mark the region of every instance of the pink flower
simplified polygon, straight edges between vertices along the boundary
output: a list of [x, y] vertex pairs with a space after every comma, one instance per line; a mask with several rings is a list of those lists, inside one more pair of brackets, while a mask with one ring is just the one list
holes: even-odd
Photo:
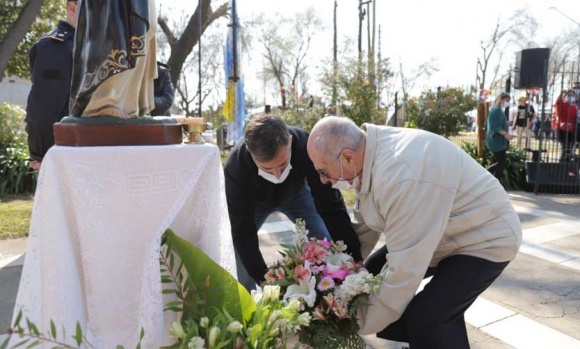
[[323, 239], [319, 239], [318, 242], [318, 243], [322, 245], [323, 247], [328, 248], [331, 246], [331, 242], [328, 241]]
[[330, 277], [323, 277], [319, 283], [317, 287], [318, 287], [318, 290], [323, 291], [330, 290], [328, 289], [334, 288], [335, 284], [333, 279]]
[[267, 273], [265, 275], [266, 282], [270, 284], [271, 283], [275, 282], [277, 279], [276, 275], [275, 274], [274, 270], [270, 269], [269, 269]]
[[337, 271], [333, 273], [330, 273], [326, 267], [325, 268], [323, 274], [323, 276], [327, 276], [338, 280], [344, 280], [349, 273], [349, 270], [347, 269], [340, 269]]
[[294, 270], [294, 275], [296, 280], [300, 283], [309, 279], [311, 275], [311, 272], [309, 268], [309, 263], [310, 262], [306, 261], [305, 265], [297, 265], [297, 266]]
[[317, 274], [321, 273], [324, 269], [324, 266], [322, 265], [319, 266], [315, 265], [310, 268], [311, 272], [316, 275]]
[[320, 263], [324, 262], [326, 258], [327, 252], [324, 247], [312, 242], [307, 242], [306, 244], [306, 248], [304, 252], [304, 255], [305, 259], [313, 263]]
[[286, 274], [284, 269], [280, 267], [281, 268], [276, 269], [276, 276], [278, 279], [285, 280], [286, 278]]
[[325, 316], [322, 308], [321, 305], [318, 305], [314, 310], [312, 316], [313, 320], [319, 320], [326, 321], [326, 317]]
[[337, 301], [334, 308], [333, 309], [334, 314], [339, 318], [339, 320], [345, 319], [350, 317], [349, 316], [347, 307], [347, 303], [343, 301]]
[[326, 303], [328, 308], [331, 309], [335, 308], [336, 304], [336, 300], [333, 294], [331, 293], [323, 297], [323, 299]]

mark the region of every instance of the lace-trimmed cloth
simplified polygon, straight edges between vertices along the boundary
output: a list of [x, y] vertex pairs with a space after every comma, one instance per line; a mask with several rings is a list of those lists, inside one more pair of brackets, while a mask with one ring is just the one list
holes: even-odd
[[163, 313], [163, 306], [168, 300], [161, 292], [159, 257], [160, 237], [167, 227], [193, 243], [235, 276], [236, 270], [225, 194], [223, 174], [218, 148], [212, 145], [170, 145], [166, 146], [99, 147], [52, 147], [44, 159], [37, 186], [25, 261], [15, 307], [14, 317], [22, 308], [24, 318], [28, 317], [43, 332], [49, 331], [51, 318], [59, 331], [64, 326], [68, 338], [74, 333], [76, 322], [80, 323], [91, 344], [98, 348], [114, 348], [117, 344], [132, 348], [138, 343], [141, 327], [145, 332], [142, 348], [156, 348], [172, 343], [168, 338], [169, 328], [175, 317], [174, 313]]

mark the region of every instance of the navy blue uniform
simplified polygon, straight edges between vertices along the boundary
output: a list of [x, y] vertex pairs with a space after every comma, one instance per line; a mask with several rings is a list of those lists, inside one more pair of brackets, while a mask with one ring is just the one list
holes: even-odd
[[70, 92], [72, 65], [72, 56], [74, 33], [75, 29], [66, 22], [60, 21], [56, 29], [50, 33], [42, 37], [38, 42], [34, 44], [29, 53], [30, 67], [32, 78], [32, 87], [28, 98], [26, 110], [26, 131], [28, 135], [28, 141], [30, 156], [33, 160], [41, 161], [48, 150], [54, 143], [53, 124], [60, 121], [63, 117], [68, 115], [69, 96]]
[[172, 106], [174, 97], [174, 89], [173, 85], [171, 81], [171, 76], [169, 67], [163, 63], [157, 62], [157, 71], [158, 77], [154, 81], [154, 95], [155, 109], [151, 112], [151, 116], [170, 116], [170, 107]]

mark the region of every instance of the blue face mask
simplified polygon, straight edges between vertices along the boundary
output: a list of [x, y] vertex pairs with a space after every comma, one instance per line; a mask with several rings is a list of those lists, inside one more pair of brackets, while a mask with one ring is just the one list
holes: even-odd
[[502, 108], [506, 108], [509, 107], [510, 103], [509, 105], [509, 102], [506, 102], [502, 103]]

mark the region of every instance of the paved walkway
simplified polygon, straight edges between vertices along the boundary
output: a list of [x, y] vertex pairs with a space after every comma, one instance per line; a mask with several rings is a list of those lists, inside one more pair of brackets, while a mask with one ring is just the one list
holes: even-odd
[[[519, 215], [524, 227], [523, 243], [519, 254], [498, 279], [474, 304], [465, 315], [472, 349], [545, 349], [549, 348], [580, 349], [580, 196], [539, 196], [525, 192], [510, 192], [510, 198]], [[26, 246], [26, 239], [0, 241], [0, 330], [10, 324]], [[262, 251], [268, 263], [278, 258], [279, 245], [283, 242], [290, 243], [293, 237], [294, 225], [283, 216], [270, 216], [259, 233]], [[374, 336], [365, 336], [369, 349], [390, 349], [401, 348], [402, 344], [378, 339]]]

